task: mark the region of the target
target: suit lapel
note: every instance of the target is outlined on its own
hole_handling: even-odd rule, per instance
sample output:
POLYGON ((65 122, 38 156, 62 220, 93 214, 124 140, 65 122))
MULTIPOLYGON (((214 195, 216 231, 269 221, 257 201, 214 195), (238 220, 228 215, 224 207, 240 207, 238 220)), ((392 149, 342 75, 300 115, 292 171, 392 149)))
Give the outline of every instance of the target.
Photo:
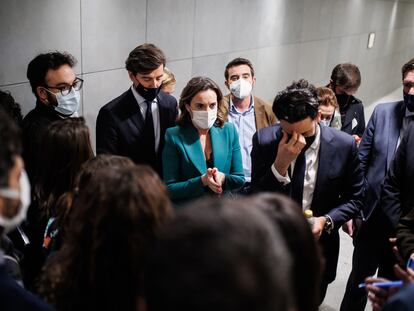
POLYGON ((318 159, 318 169, 316 182, 313 197, 312 203, 312 207, 317 206, 313 204, 319 199, 319 189, 323 188, 327 181, 329 175, 330 167, 334 162, 335 156, 335 149, 333 145, 333 138, 331 134, 324 126, 320 126, 321 133, 320 136, 320 146, 318 159))
POLYGON ((265 112, 265 108, 263 104, 255 97, 254 98, 254 109, 255 117, 256 129, 260 129, 266 127, 266 126, 264 123, 264 121, 266 117, 265 112))
POLYGON ((222 171, 224 166, 226 165, 227 153, 228 152, 227 148, 226 135, 223 135, 223 129, 215 126, 213 126, 210 130, 210 135, 212 147, 212 151, 214 155, 214 166, 218 168, 220 172, 221 171, 222 171))
POLYGON ((130 88, 129 90, 126 97, 125 106, 125 110, 128 111, 127 115, 129 115, 130 119, 137 129, 138 133, 142 132, 142 131, 144 124, 144 119, 141 113, 138 102, 136 100, 130 88))
POLYGON ((197 131, 192 125, 182 127, 182 131, 180 135, 183 143, 183 146, 189 159, 201 174, 203 174, 207 171, 207 167, 206 162, 197 131))
POLYGON ((394 110, 391 114, 389 119, 388 126, 385 133, 388 133, 387 154, 387 164, 386 171, 388 171, 388 168, 392 159, 394 158, 395 150, 397 146, 398 139, 400 135, 400 129, 402 128, 402 124, 404 116, 405 109, 404 102, 402 101, 395 106, 394 110))

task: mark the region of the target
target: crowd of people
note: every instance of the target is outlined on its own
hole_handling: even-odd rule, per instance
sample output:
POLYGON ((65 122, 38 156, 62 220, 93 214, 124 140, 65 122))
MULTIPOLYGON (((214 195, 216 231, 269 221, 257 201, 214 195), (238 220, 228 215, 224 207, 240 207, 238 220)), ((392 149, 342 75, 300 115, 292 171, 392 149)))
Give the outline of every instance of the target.
POLYGON ((329 284, 335 280, 340 246, 339 229, 343 230, 354 239, 352 267, 340 311, 364 311, 368 297, 374 310, 414 310, 414 182, 414 163, 409 156, 414 145, 414 58, 402 66, 403 100, 377 105, 366 127, 363 104, 355 95, 361 84, 361 74, 356 64, 342 63, 333 68, 330 80, 325 86, 316 87, 304 78, 294 81, 283 90, 274 90, 276 95, 272 104, 253 94, 256 78, 253 63, 239 56, 225 66, 223 83, 229 93, 225 96, 216 82, 205 76, 192 77, 176 100, 173 96, 177 77, 166 66, 164 51, 146 42, 132 50, 125 63, 132 86, 122 94, 101 107, 96 120, 96 156, 93 151, 89 129, 83 117, 79 116, 80 92, 85 82, 74 73, 76 59, 68 53, 55 51, 38 55, 28 64, 27 76, 36 99, 36 106, 23 119, 20 107, 9 92, 0 91, 0 310, 133 310, 137 311, 186 310, 207 310, 316 311, 324 300, 329 284))

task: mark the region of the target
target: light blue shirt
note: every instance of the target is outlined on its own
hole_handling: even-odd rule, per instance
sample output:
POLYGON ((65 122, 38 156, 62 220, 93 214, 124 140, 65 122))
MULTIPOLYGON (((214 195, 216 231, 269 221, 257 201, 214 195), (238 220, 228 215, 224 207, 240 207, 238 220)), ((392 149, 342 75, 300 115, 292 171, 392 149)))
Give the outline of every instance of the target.
POLYGON ((244 175, 245 175, 245 182, 251 182, 251 156, 250 156, 252 148, 252 138, 256 131, 255 117, 254 112, 254 100, 252 95, 251 97, 251 105, 247 110, 242 113, 237 110, 230 97, 230 105, 229 110, 228 121, 234 124, 238 132, 242 158, 244 175))

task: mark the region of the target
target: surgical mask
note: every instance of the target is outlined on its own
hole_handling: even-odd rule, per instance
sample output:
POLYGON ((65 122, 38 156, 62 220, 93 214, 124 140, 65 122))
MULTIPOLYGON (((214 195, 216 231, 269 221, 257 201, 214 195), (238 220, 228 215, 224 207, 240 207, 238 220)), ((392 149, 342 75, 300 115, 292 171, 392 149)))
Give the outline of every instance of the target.
POLYGON ((252 90, 252 84, 248 81, 242 78, 232 82, 229 87, 230 92, 237 98, 239 99, 243 99, 249 96, 252 90))
POLYGON ((217 118, 217 109, 213 110, 207 111, 196 111, 192 110, 192 122, 194 126, 200 129, 204 129, 206 130, 211 128, 214 124, 217 118))
POLYGON ((138 84, 135 89, 144 99, 148 101, 152 101, 156 98, 159 93, 161 89, 162 85, 161 85, 157 88, 145 88, 142 84, 138 84))
POLYGON ((406 107, 410 112, 414 112, 414 94, 411 94, 403 92, 404 104, 405 102, 406 107))
POLYGON ((321 120, 320 123, 322 126, 326 126, 329 127, 331 122, 331 120, 321 120))
POLYGON ((4 216, 0 214, 0 226, 4 229, 5 233, 9 232, 14 229, 21 224, 21 222, 25 220, 27 213, 27 211, 31 201, 31 196, 30 185, 28 177, 26 172, 22 170, 19 183, 20 185, 20 191, 16 189, 6 188, 0 188, 0 197, 11 200, 19 200, 20 202, 19 209, 16 215, 10 218, 4 216))
POLYGON ((78 110, 80 101, 80 93, 72 88, 71 92, 68 94, 64 96, 59 92, 60 93, 54 93, 55 96, 57 101, 57 106, 54 107, 54 110, 61 115, 65 117, 68 117, 74 114, 78 110))

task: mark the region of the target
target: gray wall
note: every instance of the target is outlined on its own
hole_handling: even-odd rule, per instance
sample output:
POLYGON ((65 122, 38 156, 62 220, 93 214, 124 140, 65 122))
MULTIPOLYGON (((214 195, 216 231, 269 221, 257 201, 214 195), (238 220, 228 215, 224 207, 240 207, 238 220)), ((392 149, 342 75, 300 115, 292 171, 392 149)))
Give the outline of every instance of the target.
POLYGON ((22 104, 24 114, 33 108, 35 100, 26 78, 27 63, 38 53, 53 50, 69 51, 78 59, 76 71, 85 81, 82 97, 82 113, 86 118, 94 136, 96 116, 100 107, 129 87, 130 83, 123 64, 130 50, 144 42, 151 42, 161 46, 168 58, 168 65, 176 75, 178 81, 176 97, 189 79, 195 75, 208 75, 224 87, 223 70, 228 61, 235 57, 240 56, 251 59, 256 69, 257 82, 255 94, 271 101, 275 94, 295 79, 303 77, 318 85, 327 84, 333 66, 340 62, 350 61, 358 65, 362 73, 362 85, 358 94, 367 106, 380 97, 397 88, 401 84, 400 69, 402 64, 414 56, 414 1, 354 0, 83 0, 0 0, 0 89, 9 91, 22 104), (374 48, 367 50, 368 32, 377 32, 374 48))

